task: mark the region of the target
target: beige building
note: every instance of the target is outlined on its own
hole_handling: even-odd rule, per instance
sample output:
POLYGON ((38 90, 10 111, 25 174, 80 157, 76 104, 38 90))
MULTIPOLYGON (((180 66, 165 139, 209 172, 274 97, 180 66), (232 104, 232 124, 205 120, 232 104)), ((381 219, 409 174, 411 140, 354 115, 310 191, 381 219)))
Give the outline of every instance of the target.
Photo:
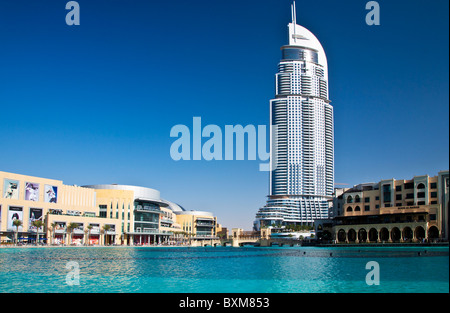
POLYGON ((0 200, 0 234, 2 243, 14 242, 16 235, 19 242, 34 242, 38 239, 48 244, 99 245, 107 244, 128 245, 171 244, 185 243, 192 240, 198 241, 215 239, 221 228, 213 214, 209 212, 197 211, 187 211, 177 204, 160 198, 160 192, 154 189, 136 186, 111 184, 107 185, 89 185, 81 187, 64 185, 62 181, 4 172, 0 172, 0 189, 2 193, 0 200), (35 219, 44 222, 38 231, 32 224, 35 219), (14 220, 19 220, 23 223, 18 227, 14 226, 14 220))
POLYGON ((177 223, 181 226, 181 230, 186 233, 192 235, 190 236, 198 240, 205 239, 209 239, 217 237, 218 226, 220 232, 220 225, 217 224, 217 219, 212 213, 203 211, 184 211, 182 212, 176 212, 176 219, 177 223))
POLYGON ((118 227, 117 220, 108 218, 99 218, 99 208, 96 204, 96 194, 94 190, 75 186, 64 185, 62 181, 4 172, 0 172, 0 189, 2 193, 0 200, 0 232, 1 242, 9 242, 14 241, 17 232, 17 239, 28 242, 37 240, 38 235, 40 240, 48 243, 75 244, 85 244, 89 241, 94 244, 100 243, 105 225, 109 228, 104 237, 108 237, 110 243, 115 243, 118 227), (44 226, 39 229, 33 226, 33 221, 43 221, 44 226), (14 220, 19 220, 23 223, 18 227, 14 226, 14 220), (75 226, 72 231, 70 226, 75 226), (91 235, 89 239, 89 231, 91 235))
POLYGON ((378 183, 371 183, 361 184, 349 189, 339 190, 338 195, 334 200, 333 214, 334 218, 332 229, 325 230, 331 232, 331 236, 337 243, 386 242, 420 242, 425 241, 448 240, 448 202, 449 186, 448 171, 441 171, 437 176, 431 177, 427 175, 417 176, 410 180, 397 180, 393 179, 383 180, 378 183))
POLYGON ((154 189, 143 187, 124 185, 88 185, 84 187, 90 188, 95 190, 97 194, 97 203, 100 209, 100 215, 106 217, 119 219, 121 237, 120 244, 129 245, 168 244, 175 244, 195 240, 209 240, 216 237, 218 224, 217 219, 212 213, 200 211, 187 211, 180 206, 170 201, 160 198, 160 192, 154 189))

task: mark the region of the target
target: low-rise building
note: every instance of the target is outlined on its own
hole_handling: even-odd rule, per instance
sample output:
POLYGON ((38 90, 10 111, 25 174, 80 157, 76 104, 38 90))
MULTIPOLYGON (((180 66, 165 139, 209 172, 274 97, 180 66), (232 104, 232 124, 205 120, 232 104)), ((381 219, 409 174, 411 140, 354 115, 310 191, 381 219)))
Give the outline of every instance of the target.
POLYGON ((74 244, 99 243, 106 238, 108 243, 116 243, 119 226, 116 219, 101 216, 96 200, 96 194, 94 190, 77 186, 64 185, 62 181, 5 172, 0 172, 0 190, 2 194, 0 198, 0 234, 1 242, 11 242, 15 240, 26 242, 34 242, 38 239, 49 244, 55 243, 66 244, 74 244), (44 225, 38 228, 33 225, 33 221, 41 221, 44 225), (20 226, 16 224, 16 220, 21 222, 20 226), (87 239, 90 231, 90 239, 87 239))
POLYGON ((335 213, 332 229, 321 229, 322 233, 331 232, 331 236, 337 243, 386 242, 420 242, 425 241, 448 240, 448 210, 449 188, 449 171, 441 171, 437 176, 431 177, 427 175, 417 176, 409 180, 397 180, 393 179, 383 180, 377 183, 368 183, 357 185, 352 188, 336 192, 333 211, 335 213))
POLYGON ((170 201, 162 199, 158 190, 144 187, 114 184, 100 185, 72 186, 64 185, 62 181, 4 172, 0 172, 0 189, 2 193, 0 200, 0 234, 2 242, 11 242, 17 240, 23 242, 34 242, 38 240, 53 244, 95 245, 100 244, 134 245, 187 243, 186 239, 199 241, 217 239, 217 233, 221 228, 212 212, 189 211, 170 201), (42 221, 43 226, 38 229, 32 224, 36 220, 42 221), (21 220, 21 225, 16 224, 13 220, 21 220))

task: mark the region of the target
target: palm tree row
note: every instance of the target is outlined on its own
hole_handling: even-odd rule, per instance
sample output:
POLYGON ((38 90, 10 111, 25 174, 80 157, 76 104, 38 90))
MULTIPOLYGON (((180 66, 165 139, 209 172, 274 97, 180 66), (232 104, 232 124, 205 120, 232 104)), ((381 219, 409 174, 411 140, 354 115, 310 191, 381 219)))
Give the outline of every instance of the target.
MULTIPOLYGON (((73 230, 79 227, 79 223, 70 222, 66 227, 67 233, 69 236, 68 242, 72 242, 72 238, 73 230)), ((36 243, 39 243, 39 231, 45 224, 40 220, 36 220, 32 222, 32 226, 36 227, 37 230, 36 233, 37 236, 36 243)), ((16 228, 15 237, 15 243, 18 244, 18 237, 19 229, 23 224, 22 220, 17 219, 13 221, 13 226, 17 227, 16 228)), ((102 234, 105 236, 105 244, 109 244, 109 237, 106 237, 108 232, 111 230, 111 225, 105 224, 100 232, 102 234)), ((86 244, 90 246, 91 231, 93 227, 92 225, 88 225, 84 231, 87 236, 86 244)), ((50 230, 52 237, 51 243, 53 244, 55 237, 55 232, 57 225, 54 221, 50 226, 50 230)))

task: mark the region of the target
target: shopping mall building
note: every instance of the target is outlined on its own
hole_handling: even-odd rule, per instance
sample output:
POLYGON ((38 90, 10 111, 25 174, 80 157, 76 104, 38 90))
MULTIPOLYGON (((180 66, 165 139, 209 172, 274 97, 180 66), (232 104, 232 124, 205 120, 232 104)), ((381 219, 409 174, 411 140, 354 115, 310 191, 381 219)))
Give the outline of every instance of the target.
POLYGON ((113 184, 103 185, 69 186, 58 180, 22 175, 0 171, 0 189, 2 193, 0 199, 0 242, 10 243, 15 241, 33 243, 37 240, 49 244, 100 245, 109 244, 124 245, 173 244, 202 243, 217 238, 217 234, 221 229, 216 217, 211 212, 197 211, 187 211, 175 203, 162 199, 158 190, 143 187, 113 184), (43 221, 43 226, 38 229, 32 221, 43 221), (18 225, 13 220, 20 220, 22 225, 18 225))

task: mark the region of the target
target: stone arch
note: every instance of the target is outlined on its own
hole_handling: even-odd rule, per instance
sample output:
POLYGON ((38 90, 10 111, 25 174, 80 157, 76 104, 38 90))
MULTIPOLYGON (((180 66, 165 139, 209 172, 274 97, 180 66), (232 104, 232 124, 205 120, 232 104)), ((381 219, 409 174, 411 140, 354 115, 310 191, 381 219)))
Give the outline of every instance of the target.
POLYGON ((350 194, 347 198, 347 203, 353 203, 353 198, 350 194))
POLYGON ((350 206, 348 206, 346 210, 346 212, 352 212, 352 207, 350 206))
POLYGON ((384 228, 381 228, 379 232, 379 236, 381 241, 388 241, 390 237, 389 235, 389 231, 386 227, 382 227, 384 228))
POLYGON ((346 233, 344 229, 340 229, 337 234, 337 241, 340 242, 345 242, 347 237, 346 233))
POLYGON ((416 188, 419 189, 425 189, 425 185, 423 183, 419 183, 416 188))
POLYGON ((358 234, 358 238, 359 242, 365 242, 367 239, 367 233, 366 229, 362 228, 360 230, 359 228, 358 234))
POLYGON ((357 196, 356 194, 355 199, 355 203, 359 203, 361 200, 358 194, 357 196))
POLYGON ((348 241, 351 242, 355 242, 357 237, 357 235, 356 231, 352 228, 350 229, 349 229, 347 233, 348 241))
POLYGON ((356 206, 355 209, 355 213, 357 211, 361 211, 361 210, 360 206, 356 206))
POLYGON ((377 242, 378 238, 378 232, 375 228, 371 228, 369 231, 368 236, 368 240, 371 242, 377 242))
POLYGON ((402 237, 404 241, 409 241, 413 239, 413 233, 412 229, 408 226, 407 226, 403 228, 402 233, 402 237))
POLYGON ((392 227, 390 234, 391 234, 391 238, 393 242, 398 241, 396 242, 400 241, 401 237, 401 233, 398 227, 394 227, 393 229, 392 227))
POLYGON ((424 228, 421 226, 417 226, 414 231, 415 237, 418 241, 422 241, 426 236, 426 234, 424 228))
POLYGON ((434 239, 438 239, 439 237, 439 231, 437 227, 435 226, 431 226, 428 230, 428 239, 432 240, 434 239))

